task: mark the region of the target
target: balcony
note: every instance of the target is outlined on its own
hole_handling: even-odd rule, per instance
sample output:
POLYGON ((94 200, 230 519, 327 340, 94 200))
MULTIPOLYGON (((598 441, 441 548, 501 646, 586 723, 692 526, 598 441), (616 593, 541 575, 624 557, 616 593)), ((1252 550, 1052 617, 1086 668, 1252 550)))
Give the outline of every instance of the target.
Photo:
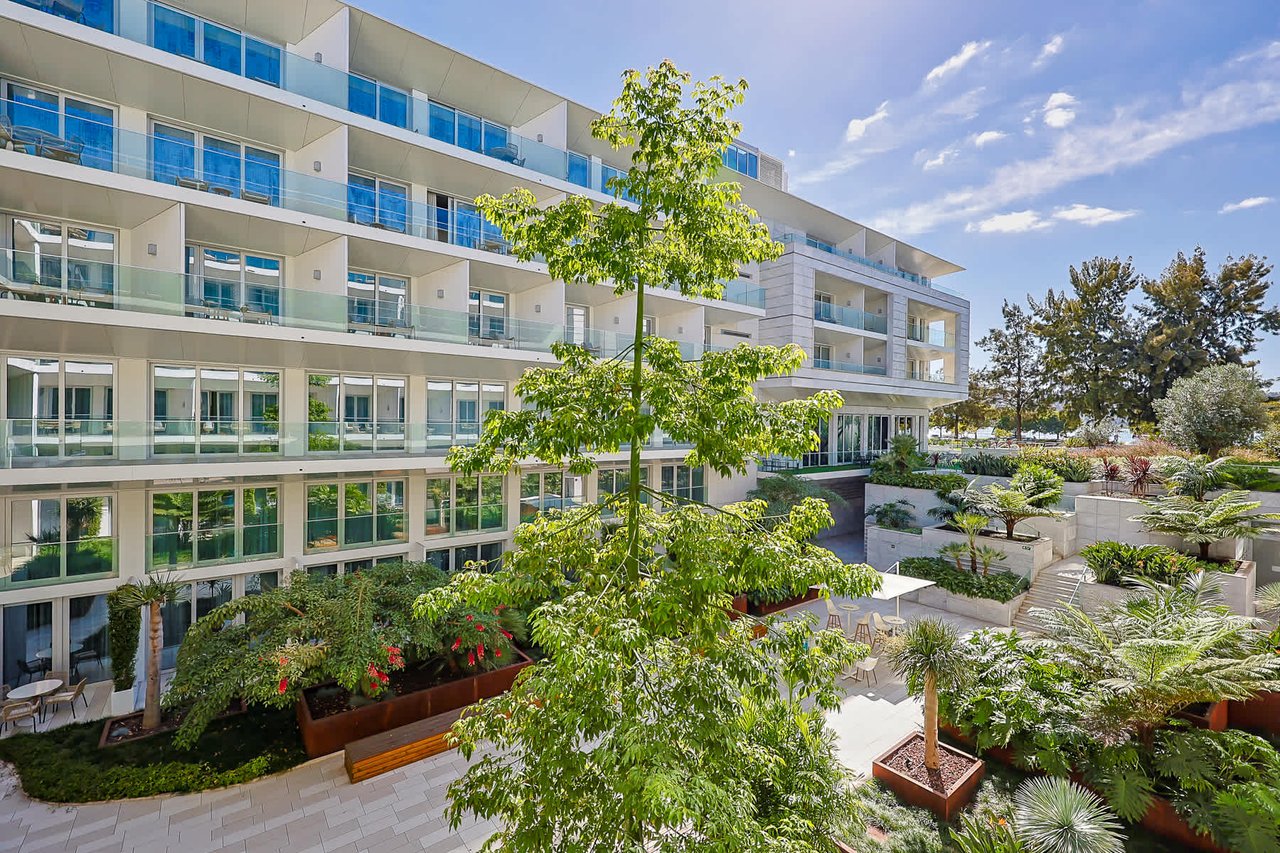
POLYGON ((847 451, 816 451, 805 454, 799 458, 776 456, 761 458, 758 463, 758 469, 762 472, 769 472, 773 473, 786 472, 802 474, 807 473, 820 473, 830 471, 857 470, 868 469, 881 452, 877 451, 847 451))
POLYGON ((610 167, 595 168, 587 157, 520 136, 509 128, 383 84, 333 68, 264 41, 179 10, 144 0, 117 0, 115 10, 107 0, 15 0, 22 5, 231 73, 446 143, 457 148, 613 196, 608 181, 619 171, 610 167))
POLYGON ((955 348, 955 335, 940 329, 932 329, 927 327, 908 324, 907 339, 912 342, 922 343, 932 347, 955 348))
POLYGON ((913 380, 920 381, 945 384, 949 382, 948 378, 943 371, 914 370, 909 372, 908 378, 913 380))
POLYGON ((963 298, 958 291, 936 284, 928 277, 906 271, 865 257, 801 233, 785 232, 779 235, 775 235, 775 239, 791 246, 804 245, 898 278, 920 286, 963 298))
POLYGON ((876 315, 857 309, 833 305, 829 303, 814 302, 814 320, 836 324, 848 328, 883 334, 887 334, 887 321, 884 316, 876 315))
POLYGON ((812 366, 817 369, 830 370, 846 373, 879 376, 886 376, 887 372, 885 366, 871 365, 839 361, 834 361, 828 358, 814 358, 812 366))

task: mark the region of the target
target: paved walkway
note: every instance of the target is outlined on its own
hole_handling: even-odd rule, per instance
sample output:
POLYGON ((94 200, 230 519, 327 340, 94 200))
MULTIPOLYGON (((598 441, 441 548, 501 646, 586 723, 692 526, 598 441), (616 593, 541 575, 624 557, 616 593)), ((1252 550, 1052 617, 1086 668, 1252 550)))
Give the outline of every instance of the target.
MULTIPOLYGON (((465 771, 466 763, 456 751, 440 755, 355 786, 347 782, 340 754, 318 759, 281 775, 218 791, 68 807, 33 803, 22 794, 10 769, 0 764, 0 851, 109 851, 204 853, 210 851, 285 853, 349 851, 463 853, 477 850, 494 825, 469 821, 456 832, 443 820, 447 785, 465 771)), ((861 773, 868 773, 872 759, 920 724, 921 710, 882 661, 877 670, 878 686, 842 681, 849 693, 840 711, 831 717, 841 761, 861 773)), ((983 626, 978 622, 905 602, 901 614, 908 619, 937 614, 966 631, 983 626)), ((893 603, 863 599, 860 606, 892 614, 893 603)), ((821 601, 805 605, 825 623, 827 610, 821 601)))

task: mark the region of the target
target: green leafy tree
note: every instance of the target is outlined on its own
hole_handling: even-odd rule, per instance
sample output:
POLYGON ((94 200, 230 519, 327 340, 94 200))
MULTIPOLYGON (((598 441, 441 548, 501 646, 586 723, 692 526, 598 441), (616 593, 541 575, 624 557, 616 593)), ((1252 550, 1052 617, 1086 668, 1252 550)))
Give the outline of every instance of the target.
POLYGON ((1229 538, 1252 540, 1265 531, 1253 522, 1280 519, 1280 513, 1258 513, 1261 502, 1250 500, 1248 491, 1231 490, 1204 501, 1186 495, 1166 495, 1151 501, 1142 501, 1148 511, 1131 516, 1130 520, 1141 523, 1150 532, 1175 535, 1198 548, 1200 559, 1208 559, 1210 546, 1217 541, 1229 538))
POLYGON ((146 609, 148 622, 148 647, 146 685, 142 726, 146 730, 156 729, 161 723, 160 672, 163 638, 162 605, 178 600, 184 593, 188 586, 168 575, 152 575, 143 580, 135 580, 118 588, 116 592, 116 604, 122 608, 146 609))
POLYGON ((1017 524, 1032 518, 1060 518, 1063 513, 1041 505, 1049 500, 1053 493, 1048 491, 1029 493, 1017 487, 1006 488, 996 484, 991 484, 978 493, 976 511, 992 519, 998 519, 1004 524, 1007 538, 1013 541, 1017 524))
POLYGON ((959 440, 962 432, 974 432, 991 424, 995 416, 994 403, 994 390, 987 371, 983 370, 972 370, 969 375, 968 398, 964 400, 933 409, 930 415, 930 427, 939 427, 952 433, 953 439, 959 440))
POLYGON ((747 498, 763 500, 767 503, 766 513, 771 521, 788 518, 792 508, 801 504, 806 499, 815 498, 825 501, 829 506, 842 505, 846 502, 840 495, 816 482, 790 472, 784 472, 759 479, 756 486, 747 493, 747 498))
POLYGON ((938 741, 938 689, 950 689, 963 682, 967 674, 966 666, 967 658, 961 649, 957 631, 951 624, 939 619, 930 617, 918 620, 909 627, 904 634, 891 640, 888 651, 889 660, 895 671, 904 678, 912 696, 923 696, 924 714, 925 766, 932 771, 940 768, 938 741))
POLYGON ((978 550, 977 539, 987 528, 991 518, 979 509, 978 503, 981 499, 979 494, 975 492, 975 506, 970 510, 956 513, 952 515, 950 525, 966 536, 966 547, 970 562, 970 570, 977 573, 978 557, 978 550))
POLYGON ((453 728, 463 754, 475 762, 450 789, 449 819, 456 826, 468 812, 500 823, 486 850, 830 850, 833 825, 850 800, 849 779, 834 757, 821 714, 840 703, 835 677, 863 651, 832 630, 813 635, 805 619, 778 626, 755 644, 752 619, 728 619, 733 594, 825 584, 832 594, 866 595, 879 579, 869 567, 851 567, 807 540, 832 521, 825 502, 807 498, 769 528, 764 500, 714 508, 658 492, 640 481, 640 447, 656 428, 693 447, 686 462, 727 476, 766 455, 798 456, 816 447, 816 427, 842 403, 833 391, 781 403, 756 399, 754 382, 795 371, 805 358, 797 348, 739 347, 685 363, 675 342, 642 334, 646 291, 667 285, 689 297, 717 297, 742 262, 775 259, 781 249, 739 201, 737 184, 716 183, 723 151, 740 130, 726 115, 742 98, 745 84, 716 80, 692 85, 689 76, 667 61, 645 72, 628 71, 612 112, 593 123, 592 132, 607 144, 631 150, 631 170, 609 183, 616 200, 602 206, 576 195, 545 208, 526 190, 477 202, 522 260, 543 255, 553 278, 635 295, 635 342, 615 358, 601 361, 581 346, 555 344, 562 367, 528 370, 514 388, 527 408, 491 414, 475 447, 451 449, 449 463, 461 472, 506 471, 531 458, 584 475, 594 469, 593 456, 630 448, 629 488, 600 505, 541 515, 516 529, 514 549, 493 573, 463 572, 421 598, 415 609, 431 619, 465 605, 482 612, 514 599, 546 601, 530 612, 531 635, 547 656, 525 670, 510 692, 480 705, 453 728), (476 759, 476 748, 486 741, 495 748, 476 759))
POLYGON ((1097 257, 1069 270, 1070 290, 1059 293, 1050 289, 1042 303, 1031 300, 1032 330, 1044 344, 1042 363, 1043 374, 1054 384, 1055 395, 1072 416, 1096 419, 1128 413, 1132 410, 1131 379, 1136 352, 1136 333, 1127 308, 1127 299, 1142 280, 1130 260, 1097 257))
POLYGON ((1044 386, 1041 366, 1042 344, 1033 329, 1032 318, 1021 305, 1004 300, 1001 310, 1004 323, 1003 328, 994 328, 976 342, 985 351, 990 359, 985 375, 990 383, 996 405, 1011 412, 1013 439, 1022 440, 1025 414, 1039 404, 1044 386))
POLYGON ((1266 396, 1251 369, 1235 365, 1221 365, 1203 369, 1194 375, 1178 379, 1172 386, 1167 396, 1154 404, 1161 434, 1170 442, 1189 451, 1203 453, 1216 457, 1227 447, 1247 444, 1269 424, 1265 408, 1266 396))

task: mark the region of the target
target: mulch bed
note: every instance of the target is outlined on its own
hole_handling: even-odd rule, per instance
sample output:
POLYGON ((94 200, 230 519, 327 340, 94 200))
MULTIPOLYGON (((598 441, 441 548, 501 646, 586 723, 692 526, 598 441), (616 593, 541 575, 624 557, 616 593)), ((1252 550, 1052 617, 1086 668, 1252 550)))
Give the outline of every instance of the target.
MULTIPOLYGON (((143 729, 143 711, 137 711, 127 715, 110 719, 105 723, 99 746, 103 747, 133 741, 176 730, 182 723, 183 715, 171 712, 163 713, 158 727, 148 730, 143 729)), ((214 719, 220 719, 237 714, 245 713, 247 706, 242 700, 236 699, 230 703, 225 711, 217 715, 214 719)))
POLYGON ((940 766, 937 771, 928 770, 924 763, 925 744, 922 738, 916 738, 903 745, 882 761, 883 764, 944 796, 949 793, 973 766, 973 759, 943 748, 939 749, 940 766))
POLYGON ((443 667, 424 666, 408 670, 398 670, 390 673, 390 679, 384 692, 375 700, 354 696, 347 690, 337 685, 332 685, 304 692, 304 697, 313 720, 340 714, 360 705, 384 700, 424 690, 475 674, 461 671, 453 672, 443 667))

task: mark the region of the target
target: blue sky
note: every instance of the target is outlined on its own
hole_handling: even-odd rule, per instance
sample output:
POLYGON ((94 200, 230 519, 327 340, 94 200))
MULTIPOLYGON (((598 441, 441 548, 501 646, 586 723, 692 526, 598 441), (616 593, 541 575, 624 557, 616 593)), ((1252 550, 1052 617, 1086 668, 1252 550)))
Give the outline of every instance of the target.
MULTIPOLYGON (((798 0, 789 4, 752 0, 724 3, 666 0, 637 3, 548 0, 525 4, 357 0, 371 11, 590 106, 605 109, 618 89, 618 73, 668 57, 697 76, 746 77, 752 86, 739 113, 746 140, 787 161, 792 191, 967 267, 944 281, 972 299, 975 337, 998 320, 999 301, 1065 285, 1068 265, 1096 255, 1132 255, 1140 271, 1156 276, 1177 251, 1203 245, 1212 261, 1251 252, 1280 258, 1280 5, 1270 0, 1160 0, 1063 3, 927 0, 798 0)), ((1273 337, 1259 351, 1264 375, 1280 376, 1280 342, 1273 337)))

